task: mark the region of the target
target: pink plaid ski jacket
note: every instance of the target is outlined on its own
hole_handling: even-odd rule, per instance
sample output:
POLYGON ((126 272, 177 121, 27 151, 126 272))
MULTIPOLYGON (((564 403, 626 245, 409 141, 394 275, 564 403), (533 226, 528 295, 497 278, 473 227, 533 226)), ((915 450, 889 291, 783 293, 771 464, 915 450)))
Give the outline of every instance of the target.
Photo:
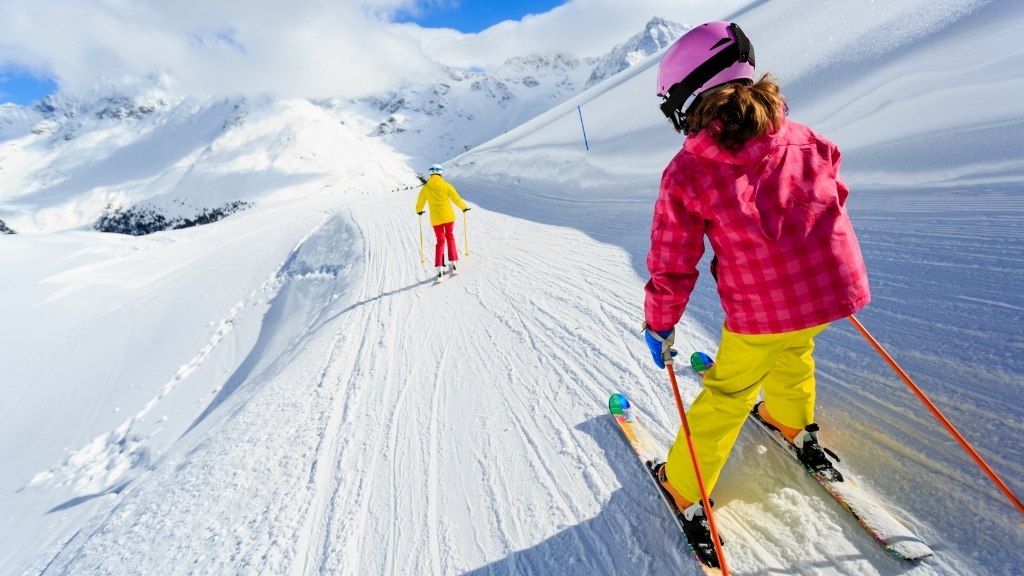
POLYGON ((772 334, 798 330, 830 322, 853 314, 868 304, 870 297, 865 264, 845 206, 849 189, 839 176, 840 152, 834 144, 803 125, 787 120, 778 131, 755 138, 734 154, 719 147, 705 129, 689 136, 663 173, 659 197, 655 205, 647 263, 651 278, 645 288, 645 318, 652 330, 669 331, 682 316, 698 276, 697 265, 704 252, 705 234, 717 258, 717 288, 725 314, 725 328, 739 334, 772 334))

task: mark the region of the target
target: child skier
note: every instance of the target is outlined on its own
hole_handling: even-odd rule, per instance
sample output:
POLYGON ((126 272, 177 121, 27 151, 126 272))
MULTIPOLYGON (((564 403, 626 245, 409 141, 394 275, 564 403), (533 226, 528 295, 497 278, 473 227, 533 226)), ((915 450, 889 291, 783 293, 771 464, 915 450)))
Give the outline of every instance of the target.
POLYGON ((429 203, 430 219, 436 237, 435 264, 438 281, 442 278, 445 271, 445 247, 447 244, 448 272, 455 274, 458 255, 454 235, 454 226, 455 214, 451 206, 452 202, 465 212, 471 209, 461 198, 454 187, 443 179, 443 167, 435 163, 429 169, 430 176, 421 189, 416 205, 416 212, 421 216, 424 212, 424 205, 429 203))
MULTIPOLYGON (((831 322, 853 314, 868 304, 870 297, 865 265, 845 206, 849 190, 839 176, 840 154, 835 144, 786 117, 787 107, 776 83, 767 73, 754 83, 754 49, 737 24, 710 22, 691 30, 673 44, 662 59, 658 74, 658 95, 665 98, 661 108, 677 130, 687 135, 682 147, 664 171, 654 212, 647 264, 651 277, 645 288, 645 339, 659 368, 672 361, 674 328, 684 311, 697 278, 706 235, 715 254, 711 268, 726 317, 715 364, 704 376, 703 389, 686 413, 693 443, 708 493, 714 487, 744 421, 752 409, 799 448, 804 464, 818 470, 832 467, 817 440, 815 414, 814 338, 831 322), (764 401, 753 406, 763 389, 764 401)), ((688 521, 703 515, 701 495, 682 428, 664 463, 656 472, 688 521)))

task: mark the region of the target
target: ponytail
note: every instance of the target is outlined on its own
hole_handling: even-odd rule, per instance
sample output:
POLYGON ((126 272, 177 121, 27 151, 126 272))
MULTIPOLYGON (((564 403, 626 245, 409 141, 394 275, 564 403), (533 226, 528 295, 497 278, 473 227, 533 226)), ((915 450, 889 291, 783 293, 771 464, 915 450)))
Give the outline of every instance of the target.
POLYGON ((787 109, 778 84, 768 73, 753 84, 732 83, 703 93, 692 105, 686 116, 690 134, 706 129, 719 146, 730 151, 736 151, 749 140, 781 128, 787 109))

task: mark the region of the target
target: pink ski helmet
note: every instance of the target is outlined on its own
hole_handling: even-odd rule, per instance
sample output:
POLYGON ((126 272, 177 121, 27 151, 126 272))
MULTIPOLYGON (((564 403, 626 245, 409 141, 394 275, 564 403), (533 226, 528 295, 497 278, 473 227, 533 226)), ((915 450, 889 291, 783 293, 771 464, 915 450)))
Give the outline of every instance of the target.
POLYGON ((666 51, 659 66, 657 94, 665 99, 660 109, 672 122, 677 131, 686 132, 687 128, 683 109, 690 97, 725 83, 738 81, 752 83, 755 63, 753 46, 737 24, 720 21, 715 21, 693 28, 681 37, 666 51))

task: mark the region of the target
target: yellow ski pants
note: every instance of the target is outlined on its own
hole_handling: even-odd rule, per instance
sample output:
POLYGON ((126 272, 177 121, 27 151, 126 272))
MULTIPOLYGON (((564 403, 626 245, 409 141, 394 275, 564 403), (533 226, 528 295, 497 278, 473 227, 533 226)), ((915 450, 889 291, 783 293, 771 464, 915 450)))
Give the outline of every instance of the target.
MULTIPOLYGON (((765 407, 774 419, 788 427, 801 429, 814 421, 815 389, 813 350, 813 338, 829 325, 825 324, 802 330, 777 334, 737 334, 724 329, 714 366, 705 374, 701 391, 687 412, 687 420, 706 489, 709 494, 716 483, 744 422, 762 390, 764 394, 765 407)), ((684 430, 681 428, 666 460, 666 475, 670 484, 689 502, 700 501, 700 493, 688 448, 684 430)))

